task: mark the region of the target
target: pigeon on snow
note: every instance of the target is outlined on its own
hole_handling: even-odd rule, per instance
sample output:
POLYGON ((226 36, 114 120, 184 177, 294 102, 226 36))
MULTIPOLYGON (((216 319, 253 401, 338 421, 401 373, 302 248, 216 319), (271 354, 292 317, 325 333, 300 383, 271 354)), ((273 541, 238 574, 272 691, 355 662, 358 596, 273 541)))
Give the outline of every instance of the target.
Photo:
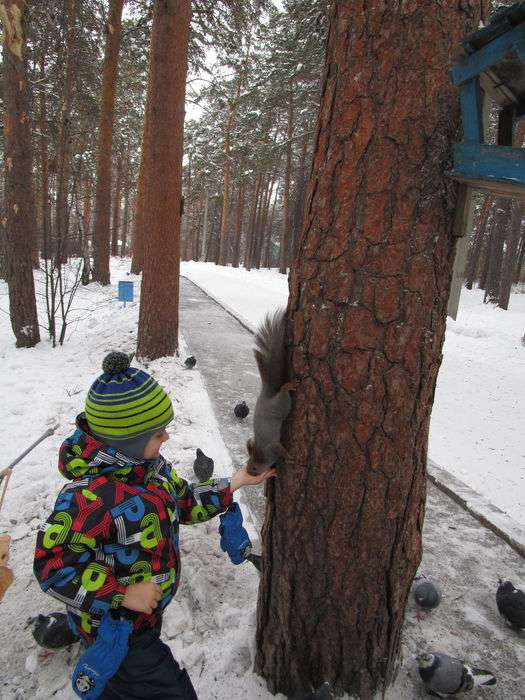
POLYGON ((433 582, 429 580, 424 580, 417 583, 413 591, 414 598, 418 606, 426 610, 430 610, 436 608, 440 604, 442 596, 440 588, 433 582))
POLYGON ((510 581, 503 581, 500 579, 496 595, 496 601, 499 612, 508 622, 513 627, 519 629, 525 629, 525 594, 521 589, 516 589, 510 581))
POLYGON ((61 612, 55 612, 48 615, 44 615, 40 614, 34 618, 29 618, 27 623, 31 628, 32 633, 35 640, 39 646, 49 649, 59 649, 64 648, 78 641, 79 637, 74 634, 69 625, 66 614, 61 612))
POLYGON ((195 367, 197 361, 195 357, 193 356, 189 356, 185 361, 184 363, 187 369, 191 369, 195 367))
POLYGON ((199 482, 203 482, 207 481, 212 477, 214 469, 214 462, 212 458, 208 457, 197 447, 196 454, 196 458, 194 461, 193 466, 194 472, 199 482))
POLYGON ((249 408, 244 400, 243 402, 237 404, 234 408, 234 414, 237 418, 242 419, 246 418, 248 416, 249 412, 249 408))
POLYGON ((440 697, 446 697, 471 690, 475 687, 495 685, 497 680, 491 672, 470 666, 460 659, 436 652, 437 653, 423 653, 417 657, 420 677, 428 690, 440 697))

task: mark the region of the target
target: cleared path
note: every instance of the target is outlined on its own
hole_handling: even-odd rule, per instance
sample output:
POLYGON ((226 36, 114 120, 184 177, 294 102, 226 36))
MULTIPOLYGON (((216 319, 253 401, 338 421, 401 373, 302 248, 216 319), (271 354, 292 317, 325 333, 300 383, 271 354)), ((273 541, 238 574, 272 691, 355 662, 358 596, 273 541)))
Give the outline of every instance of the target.
MULTIPOLYGON (((223 439, 231 455, 235 466, 239 467, 245 464, 247 459, 246 442, 253 432, 253 412, 260 385, 259 376, 253 355, 253 335, 222 307, 187 278, 180 277, 180 317, 181 327, 189 352, 197 358, 197 367, 201 373, 212 403, 223 439), (243 422, 236 419, 233 412, 233 407, 243 399, 250 408, 250 414, 243 422)), ((259 531, 264 518, 264 486, 243 489, 243 499, 248 505, 255 520, 255 525, 259 531)))

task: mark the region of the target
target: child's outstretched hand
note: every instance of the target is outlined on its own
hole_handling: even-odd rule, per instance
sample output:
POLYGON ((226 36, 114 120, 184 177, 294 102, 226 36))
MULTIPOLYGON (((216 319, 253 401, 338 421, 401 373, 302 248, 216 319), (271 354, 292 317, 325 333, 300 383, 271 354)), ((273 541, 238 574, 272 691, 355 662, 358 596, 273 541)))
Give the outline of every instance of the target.
POLYGON ((253 476, 248 473, 245 466, 236 472, 232 477, 230 485, 232 492, 244 486, 256 485, 261 483, 271 477, 275 476, 277 472, 275 468, 270 468, 260 474, 253 476))
POLYGON ((148 614, 151 614, 158 604, 162 597, 162 592, 160 586, 153 581, 149 581, 128 585, 121 605, 131 610, 148 614))

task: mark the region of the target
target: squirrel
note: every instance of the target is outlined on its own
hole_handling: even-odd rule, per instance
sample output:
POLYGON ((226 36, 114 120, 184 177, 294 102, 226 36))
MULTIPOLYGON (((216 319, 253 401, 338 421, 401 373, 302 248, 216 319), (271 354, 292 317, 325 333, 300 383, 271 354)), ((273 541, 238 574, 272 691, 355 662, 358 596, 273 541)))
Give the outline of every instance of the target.
POLYGON ((269 468, 278 461, 288 461, 288 454, 280 441, 281 425, 289 414, 292 406, 290 391, 295 388, 295 382, 286 382, 285 319, 286 309, 282 308, 272 314, 268 314, 256 332, 254 353, 262 384, 256 403, 254 413, 254 436, 247 441, 248 459, 247 468, 248 474, 257 475, 269 468))

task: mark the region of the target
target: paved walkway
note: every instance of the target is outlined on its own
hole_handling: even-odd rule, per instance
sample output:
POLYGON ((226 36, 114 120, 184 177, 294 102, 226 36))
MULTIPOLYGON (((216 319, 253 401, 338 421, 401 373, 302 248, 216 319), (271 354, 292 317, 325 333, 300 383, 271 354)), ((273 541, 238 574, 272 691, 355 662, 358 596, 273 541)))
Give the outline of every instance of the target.
MULTIPOLYGON (((234 465, 239 467, 247 462, 246 442, 253 432, 253 412, 260 385, 259 376, 253 355, 253 335, 223 308, 187 278, 181 277, 180 294, 180 324, 189 352, 197 358, 197 367, 201 373, 215 412, 224 441, 232 457, 234 465), (243 421, 239 421, 233 414, 234 405, 245 400, 250 409, 250 415, 243 421)), ((248 504, 255 521, 254 525, 259 532, 264 518, 264 507, 263 486, 243 490, 243 500, 248 504)))

